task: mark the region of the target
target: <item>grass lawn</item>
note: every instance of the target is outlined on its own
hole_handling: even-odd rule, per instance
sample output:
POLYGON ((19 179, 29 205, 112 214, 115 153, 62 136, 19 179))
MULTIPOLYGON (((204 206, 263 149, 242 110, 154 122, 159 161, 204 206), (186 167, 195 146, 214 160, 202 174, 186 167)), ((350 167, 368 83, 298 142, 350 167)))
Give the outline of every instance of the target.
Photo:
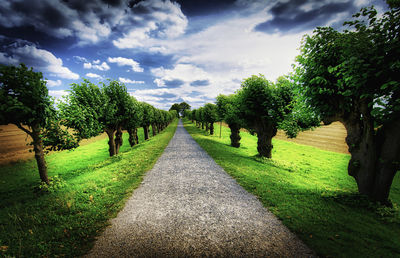
POLYGON ((124 132, 124 142, 117 156, 109 157, 107 139, 103 139, 78 148, 72 151, 53 153, 46 158, 49 170, 49 176, 53 178, 52 185, 48 189, 41 189, 37 188, 40 182, 35 161, 33 160, 0 167, 0 256, 47 257, 67 256, 74 257, 84 254, 92 247, 94 237, 108 225, 108 220, 116 215, 123 207, 126 200, 139 185, 145 172, 152 168, 174 134, 178 121, 176 120, 160 134, 144 142, 143 129, 139 129, 139 138, 140 144, 130 148, 128 140, 128 135, 124 132))
POLYGON ((400 197, 400 172, 396 175, 391 191, 390 197, 394 205, 393 210, 370 202, 358 194, 355 180, 347 174, 347 165, 350 155, 324 151, 310 146, 300 145, 280 140, 273 140, 274 147, 271 161, 257 156, 257 137, 241 131, 241 148, 234 148, 230 146, 230 129, 222 126, 222 138, 219 138, 219 123, 215 125, 215 135, 211 136, 196 127, 189 121, 184 121, 184 126, 192 136, 208 154, 247 190, 252 193, 290 229, 321 256, 348 257, 400 257, 400 217, 399 213, 400 197))

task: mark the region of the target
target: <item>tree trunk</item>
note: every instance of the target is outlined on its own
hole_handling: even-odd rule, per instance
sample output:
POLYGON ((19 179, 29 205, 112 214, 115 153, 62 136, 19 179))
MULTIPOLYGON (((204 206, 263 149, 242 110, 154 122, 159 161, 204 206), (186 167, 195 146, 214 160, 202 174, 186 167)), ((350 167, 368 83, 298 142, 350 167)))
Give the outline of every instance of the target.
POLYGON ((209 124, 207 121, 205 124, 205 129, 208 133, 209 129, 209 124))
POLYGON ((49 181, 47 173, 47 168, 45 159, 43 142, 40 136, 40 129, 39 125, 36 125, 32 127, 32 131, 31 136, 33 140, 33 144, 35 156, 41 181, 47 183, 45 184, 49 184, 49 181))
POLYGON ((137 133, 137 129, 135 128, 136 129, 130 128, 127 129, 129 135, 129 139, 128 140, 131 147, 132 147, 137 144, 135 134, 136 131, 137 133))
POLYGON ((108 142, 109 146, 109 152, 110 156, 114 156, 116 153, 116 148, 114 138, 115 129, 111 128, 108 128, 105 130, 108 136, 109 140, 108 142))
POLYGON ((136 144, 139 144, 139 140, 137 130, 137 128, 135 128, 134 131, 134 139, 136 140, 136 144))
POLYGON ((205 123, 203 122, 201 122, 201 129, 203 129, 204 131, 205 123))
POLYGON ((374 127, 373 119, 370 114, 372 108, 363 103, 358 103, 359 105, 351 112, 337 119, 343 123, 347 131, 346 143, 347 143, 351 157, 348 166, 348 174, 355 178, 358 188, 359 193, 366 195, 372 200, 378 201, 386 205, 391 205, 388 199, 392 182, 395 175, 399 169, 400 153, 400 121, 396 120, 382 126, 376 131, 374 127))
POLYGON ((214 133, 214 123, 210 123, 209 129, 210 131, 210 135, 213 135, 214 133))
POLYGON ((152 133, 153 137, 157 134, 156 130, 157 130, 156 124, 152 124, 152 133))
POLYGON ((117 129, 115 139, 115 154, 118 154, 119 152, 119 150, 123 143, 123 139, 122 137, 123 133, 122 130, 122 126, 120 125, 116 127, 118 128, 117 129))
POLYGON ((263 121, 257 125, 256 130, 258 140, 257 143, 257 149, 259 153, 262 157, 270 158, 272 157, 271 152, 273 147, 272 142, 272 138, 276 135, 277 131, 277 128, 273 124, 263 121))
POLYGON ((228 125, 231 131, 230 140, 231 138, 231 146, 236 147, 236 148, 240 147, 240 138, 241 140, 240 131, 240 126, 239 126, 236 124, 230 124, 228 125))
POLYGON ((383 127, 378 132, 377 138, 377 142, 381 144, 380 149, 379 161, 376 172, 376 178, 374 184, 374 188, 372 194, 373 199, 377 200, 386 205, 391 205, 390 201, 388 200, 391 186, 395 175, 400 169, 400 134, 399 130, 400 126, 400 120, 391 122, 383 127))
POLYGON ((144 131, 144 140, 148 140, 149 138, 149 126, 148 125, 144 125, 143 127, 144 131))

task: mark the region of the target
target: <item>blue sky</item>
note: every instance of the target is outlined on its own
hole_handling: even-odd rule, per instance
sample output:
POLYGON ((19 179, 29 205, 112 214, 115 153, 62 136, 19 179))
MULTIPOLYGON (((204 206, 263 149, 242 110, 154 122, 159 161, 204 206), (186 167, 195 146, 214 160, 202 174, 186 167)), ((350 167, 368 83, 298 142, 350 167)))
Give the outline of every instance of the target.
POLYGON ((261 73, 273 81, 279 76, 289 73, 304 34, 311 34, 315 26, 331 26, 338 28, 356 12, 361 8, 373 4, 380 10, 386 7, 384 0, 296 0, 288 1, 226 0, 222 1, 188 0, 177 1, 165 0, 94 0, 90 1, 74 0, 0 0, 0 64, 17 65, 22 62, 38 71, 43 73, 48 82, 49 94, 57 98, 66 94, 71 83, 80 83, 84 77, 95 83, 111 78, 125 83, 130 94, 159 108, 167 110, 174 103, 185 101, 195 108, 214 101, 217 94, 229 94, 240 88, 240 82, 251 75, 261 73))

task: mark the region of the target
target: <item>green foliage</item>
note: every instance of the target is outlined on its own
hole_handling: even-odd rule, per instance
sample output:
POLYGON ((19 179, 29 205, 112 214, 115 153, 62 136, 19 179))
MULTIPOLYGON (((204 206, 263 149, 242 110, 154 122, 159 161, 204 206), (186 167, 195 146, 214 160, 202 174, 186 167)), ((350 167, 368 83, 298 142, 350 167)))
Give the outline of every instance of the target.
POLYGON ((185 116, 185 112, 186 110, 190 110, 191 106, 188 103, 184 102, 180 102, 182 103, 177 104, 179 103, 174 103, 169 110, 170 111, 174 110, 177 112, 177 116, 179 119, 179 115, 184 116, 185 116))
POLYGON ((183 116, 185 115, 185 111, 188 110, 192 109, 191 108, 191 107, 188 103, 184 102, 181 102, 179 105, 180 110, 179 113, 183 116))
POLYGON ((98 135, 104 131, 105 127, 105 114, 106 110, 105 108, 106 98, 98 86, 85 79, 81 84, 71 83, 71 88, 68 95, 64 97, 64 101, 59 103, 59 109, 61 113, 62 123, 68 128, 73 128, 78 139, 87 139, 98 135))
POLYGON ((270 123, 277 126, 279 122, 282 122, 292 109, 291 104, 293 94, 290 88, 285 84, 274 85, 271 81, 267 80, 262 74, 258 76, 254 75, 242 81, 242 88, 237 92, 238 96, 237 98, 246 128, 251 129, 256 129, 260 123, 270 123))
POLYGON ((143 127, 144 125, 148 126, 154 122, 155 120, 155 110, 153 106, 147 103, 143 102, 141 102, 142 108, 144 113, 142 124, 143 127))
POLYGON ((377 125, 381 125, 399 117, 400 111, 400 62, 398 58, 400 54, 400 43, 398 29, 400 25, 400 9, 392 9, 379 18, 374 8, 365 8, 353 16, 358 19, 345 23, 351 29, 339 32, 329 27, 323 27, 317 28, 312 36, 305 36, 301 46, 301 55, 297 57, 298 66, 296 70, 301 91, 305 96, 304 100, 318 112, 324 118, 341 114, 345 114, 353 110, 357 110, 360 102, 366 103, 370 109, 369 113, 374 118, 377 125))
POLYGON ((43 79, 42 73, 33 71, 32 68, 28 69, 23 63, 18 67, 0 65, 0 124, 7 124, 11 123, 16 125, 21 124, 31 126, 38 124, 41 127, 45 127, 47 123, 47 118, 51 116, 55 111, 52 105, 52 101, 48 93, 46 83, 43 79))
POLYGON ((180 106, 178 103, 174 103, 169 110, 170 111, 175 110, 177 113, 177 118, 179 118, 180 106))
POLYGON ((216 105, 211 103, 208 103, 204 105, 204 121, 209 123, 213 123, 217 121, 218 119, 217 109, 216 105))
POLYGON ((143 107, 140 102, 139 102, 132 96, 130 100, 129 109, 127 115, 126 113, 127 119, 125 125, 126 129, 135 129, 140 127, 143 121, 144 116, 144 112, 143 107))
POLYGON ((127 115, 130 113, 130 109, 132 109, 132 99, 128 93, 125 85, 119 81, 113 80, 109 80, 109 83, 107 84, 102 83, 102 88, 101 88, 103 95, 105 98, 104 107, 104 111, 102 119, 102 122, 106 128, 115 128, 120 125, 124 125, 127 121, 127 120, 132 119, 127 115))

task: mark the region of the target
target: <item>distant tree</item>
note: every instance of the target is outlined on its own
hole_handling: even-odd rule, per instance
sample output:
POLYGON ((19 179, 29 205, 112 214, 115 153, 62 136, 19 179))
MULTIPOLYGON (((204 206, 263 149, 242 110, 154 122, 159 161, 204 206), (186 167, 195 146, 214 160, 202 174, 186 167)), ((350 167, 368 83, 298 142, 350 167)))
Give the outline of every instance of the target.
POLYGON ((180 115, 183 116, 185 115, 185 110, 190 110, 191 108, 191 107, 188 103, 184 102, 181 102, 179 105, 180 110, 179 111, 180 115))
POLYGON ((400 8, 393 8, 378 18, 375 8, 365 8, 353 16, 358 19, 346 23, 351 29, 340 32, 328 27, 317 28, 312 36, 305 37, 301 47, 301 55, 297 57, 297 72, 300 89, 307 104, 312 107, 321 117, 326 125, 337 120, 343 123, 347 131, 346 141, 351 155, 347 172, 356 179, 359 192, 384 203, 388 203, 389 192, 394 177, 400 166, 400 47, 400 8))
POLYGON ((225 95, 221 95, 217 96, 217 113, 221 120, 225 121, 228 125, 231 131, 230 140, 231 138, 231 146, 236 147, 236 148, 240 147, 240 130, 243 126, 244 123, 241 118, 239 103, 237 100, 237 94, 232 94, 227 96, 225 95))
POLYGON ((272 138, 276 135, 279 124, 288 116, 292 109, 293 91, 285 85, 278 87, 268 80, 263 75, 257 76, 253 75, 242 82, 241 89, 237 91, 238 96, 237 99, 245 126, 248 130, 254 130, 257 134, 258 141, 257 144, 257 149, 260 155, 264 157, 271 158, 271 152, 273 147, 272 142, 272 138))
POLYGON ((207 126, 210 132, 210 136, 214 134, 214 124, 218 119, 217 109, 216 105, 211 103, 207 103, 204 107, 204 119, 208 126, 207 126))
POLYGON ((18 67, 0 65, 0 124, 14 124, 21 130, 30 135, 33 141, 32 143, 41 181, 49 184, 49 179, 47 173, 47 167, 45 159, 45 154, 46 150, 61 150, 74 148, 78 146, 78 141, 65 130, 60 127, 59 121, 59 116, 54 107, 54 103, 48 93, 46 83, 43 79, 42 73, 33 71, 22 64, 18 67))
POLYGON ((177 112, 177 116, 179 119, 179 114, 181 110, 181 108, 180 104, 176 103, 174 104, 173 104, 169 110, 169 111, 174 110, 177 112))

